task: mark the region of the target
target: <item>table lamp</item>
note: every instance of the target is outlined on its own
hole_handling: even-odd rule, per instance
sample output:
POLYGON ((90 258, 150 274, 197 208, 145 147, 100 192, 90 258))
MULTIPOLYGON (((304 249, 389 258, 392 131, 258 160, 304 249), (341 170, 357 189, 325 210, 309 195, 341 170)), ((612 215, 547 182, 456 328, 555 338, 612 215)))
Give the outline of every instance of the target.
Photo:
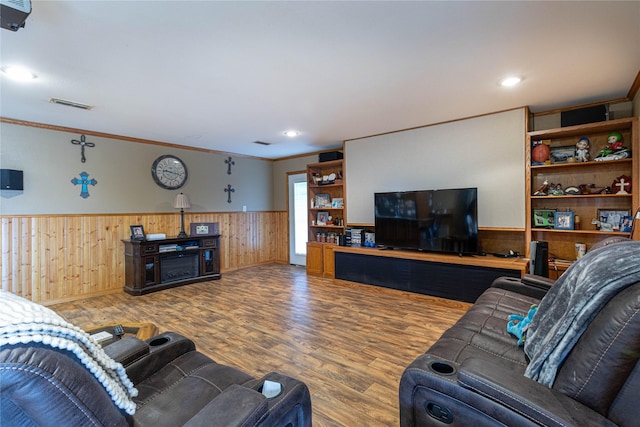
POLYGON ((181 216, 181 230, 177 237, 180 238, 185 238, 189 236, 185 233, 184 220, 184 208, 191 208, 188 196, 182 193, 176 195, 174 202, 174 208, 180 208, 181 216))

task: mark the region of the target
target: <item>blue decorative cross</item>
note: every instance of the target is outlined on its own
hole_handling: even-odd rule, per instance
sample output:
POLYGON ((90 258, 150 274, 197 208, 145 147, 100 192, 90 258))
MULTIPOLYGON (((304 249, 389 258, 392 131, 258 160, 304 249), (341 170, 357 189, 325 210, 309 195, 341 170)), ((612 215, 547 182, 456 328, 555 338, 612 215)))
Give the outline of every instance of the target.
POLYGON ((81 190, 80 197, 87 199, 90 195, 88 191, 88 185, 92 185, 94 186, 97 184, 97 180, 93 179, 88 179, 89 174, 83 171, 79 173, 81 179, 75 178, 71 179, 71 183, 75 185, 81 184, 81 190))
POLYGON ((227 186, 228 187, 223 190, 228 193, 228 198, 227 203, 232 203, 231 197, 231 193, 235 191, 229 183, 227 186))

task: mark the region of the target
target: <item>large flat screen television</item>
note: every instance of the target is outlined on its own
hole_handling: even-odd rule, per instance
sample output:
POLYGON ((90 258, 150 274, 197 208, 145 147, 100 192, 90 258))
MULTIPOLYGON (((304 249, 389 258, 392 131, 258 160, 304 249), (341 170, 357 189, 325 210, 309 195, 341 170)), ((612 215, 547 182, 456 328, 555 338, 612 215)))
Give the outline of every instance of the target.
POLYGON ((381 247, 437 252, 464 254, 474 254, 478 252, 477 188, 463 188, 461 189, 448 189, 375 193, 375 234, 376 244, 381 247))

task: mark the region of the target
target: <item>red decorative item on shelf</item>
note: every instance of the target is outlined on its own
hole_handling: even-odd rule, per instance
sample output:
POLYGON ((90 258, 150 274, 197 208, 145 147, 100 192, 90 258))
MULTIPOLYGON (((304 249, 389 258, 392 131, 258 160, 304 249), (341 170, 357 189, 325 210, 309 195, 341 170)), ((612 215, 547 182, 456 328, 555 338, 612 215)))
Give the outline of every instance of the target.
POLYGON ((534 147, 532 151, 532 161, 539 163, 544 163, 549 159, 550 151, 550 147, 546 144, 542 143, 534 147))
POLYGON ((625 175, 621 175, 614 180, 611 187, 613 194, 630 194, 632 186, 631 183, 632 183, 631 178, 625 175))

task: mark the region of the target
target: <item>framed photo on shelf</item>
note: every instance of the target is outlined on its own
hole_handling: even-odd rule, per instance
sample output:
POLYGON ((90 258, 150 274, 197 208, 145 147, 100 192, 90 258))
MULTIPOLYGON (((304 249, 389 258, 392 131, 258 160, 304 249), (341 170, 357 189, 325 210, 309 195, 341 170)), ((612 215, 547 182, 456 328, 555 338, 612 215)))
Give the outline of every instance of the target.
POLYGON ((612 210, 598 209, 598 215, 599 227, 601 231, 607 231, 620 230, 624 217, 630 216, 630 210, 612 210))
POLYGON ((574 212, 570 211, 556 211, 554 219, 554 229, 563 230, 574 230, 574 212))
POLYGON ((533 209, 533 228, 554 228, 555 221, 555 217, 556 209, 533 209))
POLYGON ((573 158, 575 156, 575 152, 576 148, 574 144, 570 146, 550 147, 550 160, 551 164, 566 163, 569 161, 569 158, 573 158))
POLYGON ((218 234, 218 225, 217 221, 212 223, 190 223, 190 236, 209 236, 218 234))
POLYGON ((338 209, 340 209, 344 207, 344 199, 342 198, 333 198, 331 202, 331 208, 338 209))
POLYGON ((142 225, 132 225, 131 227, 130 225, 131 236, 131 240, 134 241, 142 241, 146 240, 146 238, 143 227, 142 225))
POLYGON ((328 218, 328 212, 324 211, 319 211, 317 214, 317 220, 316 222, 318 226, 323 226, 327 224, 328 218))
POLYGON ((330 208, 331 206, 331 198, 330 194, 320 193, 315 196, 315 200, 316 208, 330 208))
POLYGON ((628 233, 632 232, 633 228, 633 216, 629 215, 627 216, 623 216, 620 223, 620 231, 623 232, 628 232, 628 233))

